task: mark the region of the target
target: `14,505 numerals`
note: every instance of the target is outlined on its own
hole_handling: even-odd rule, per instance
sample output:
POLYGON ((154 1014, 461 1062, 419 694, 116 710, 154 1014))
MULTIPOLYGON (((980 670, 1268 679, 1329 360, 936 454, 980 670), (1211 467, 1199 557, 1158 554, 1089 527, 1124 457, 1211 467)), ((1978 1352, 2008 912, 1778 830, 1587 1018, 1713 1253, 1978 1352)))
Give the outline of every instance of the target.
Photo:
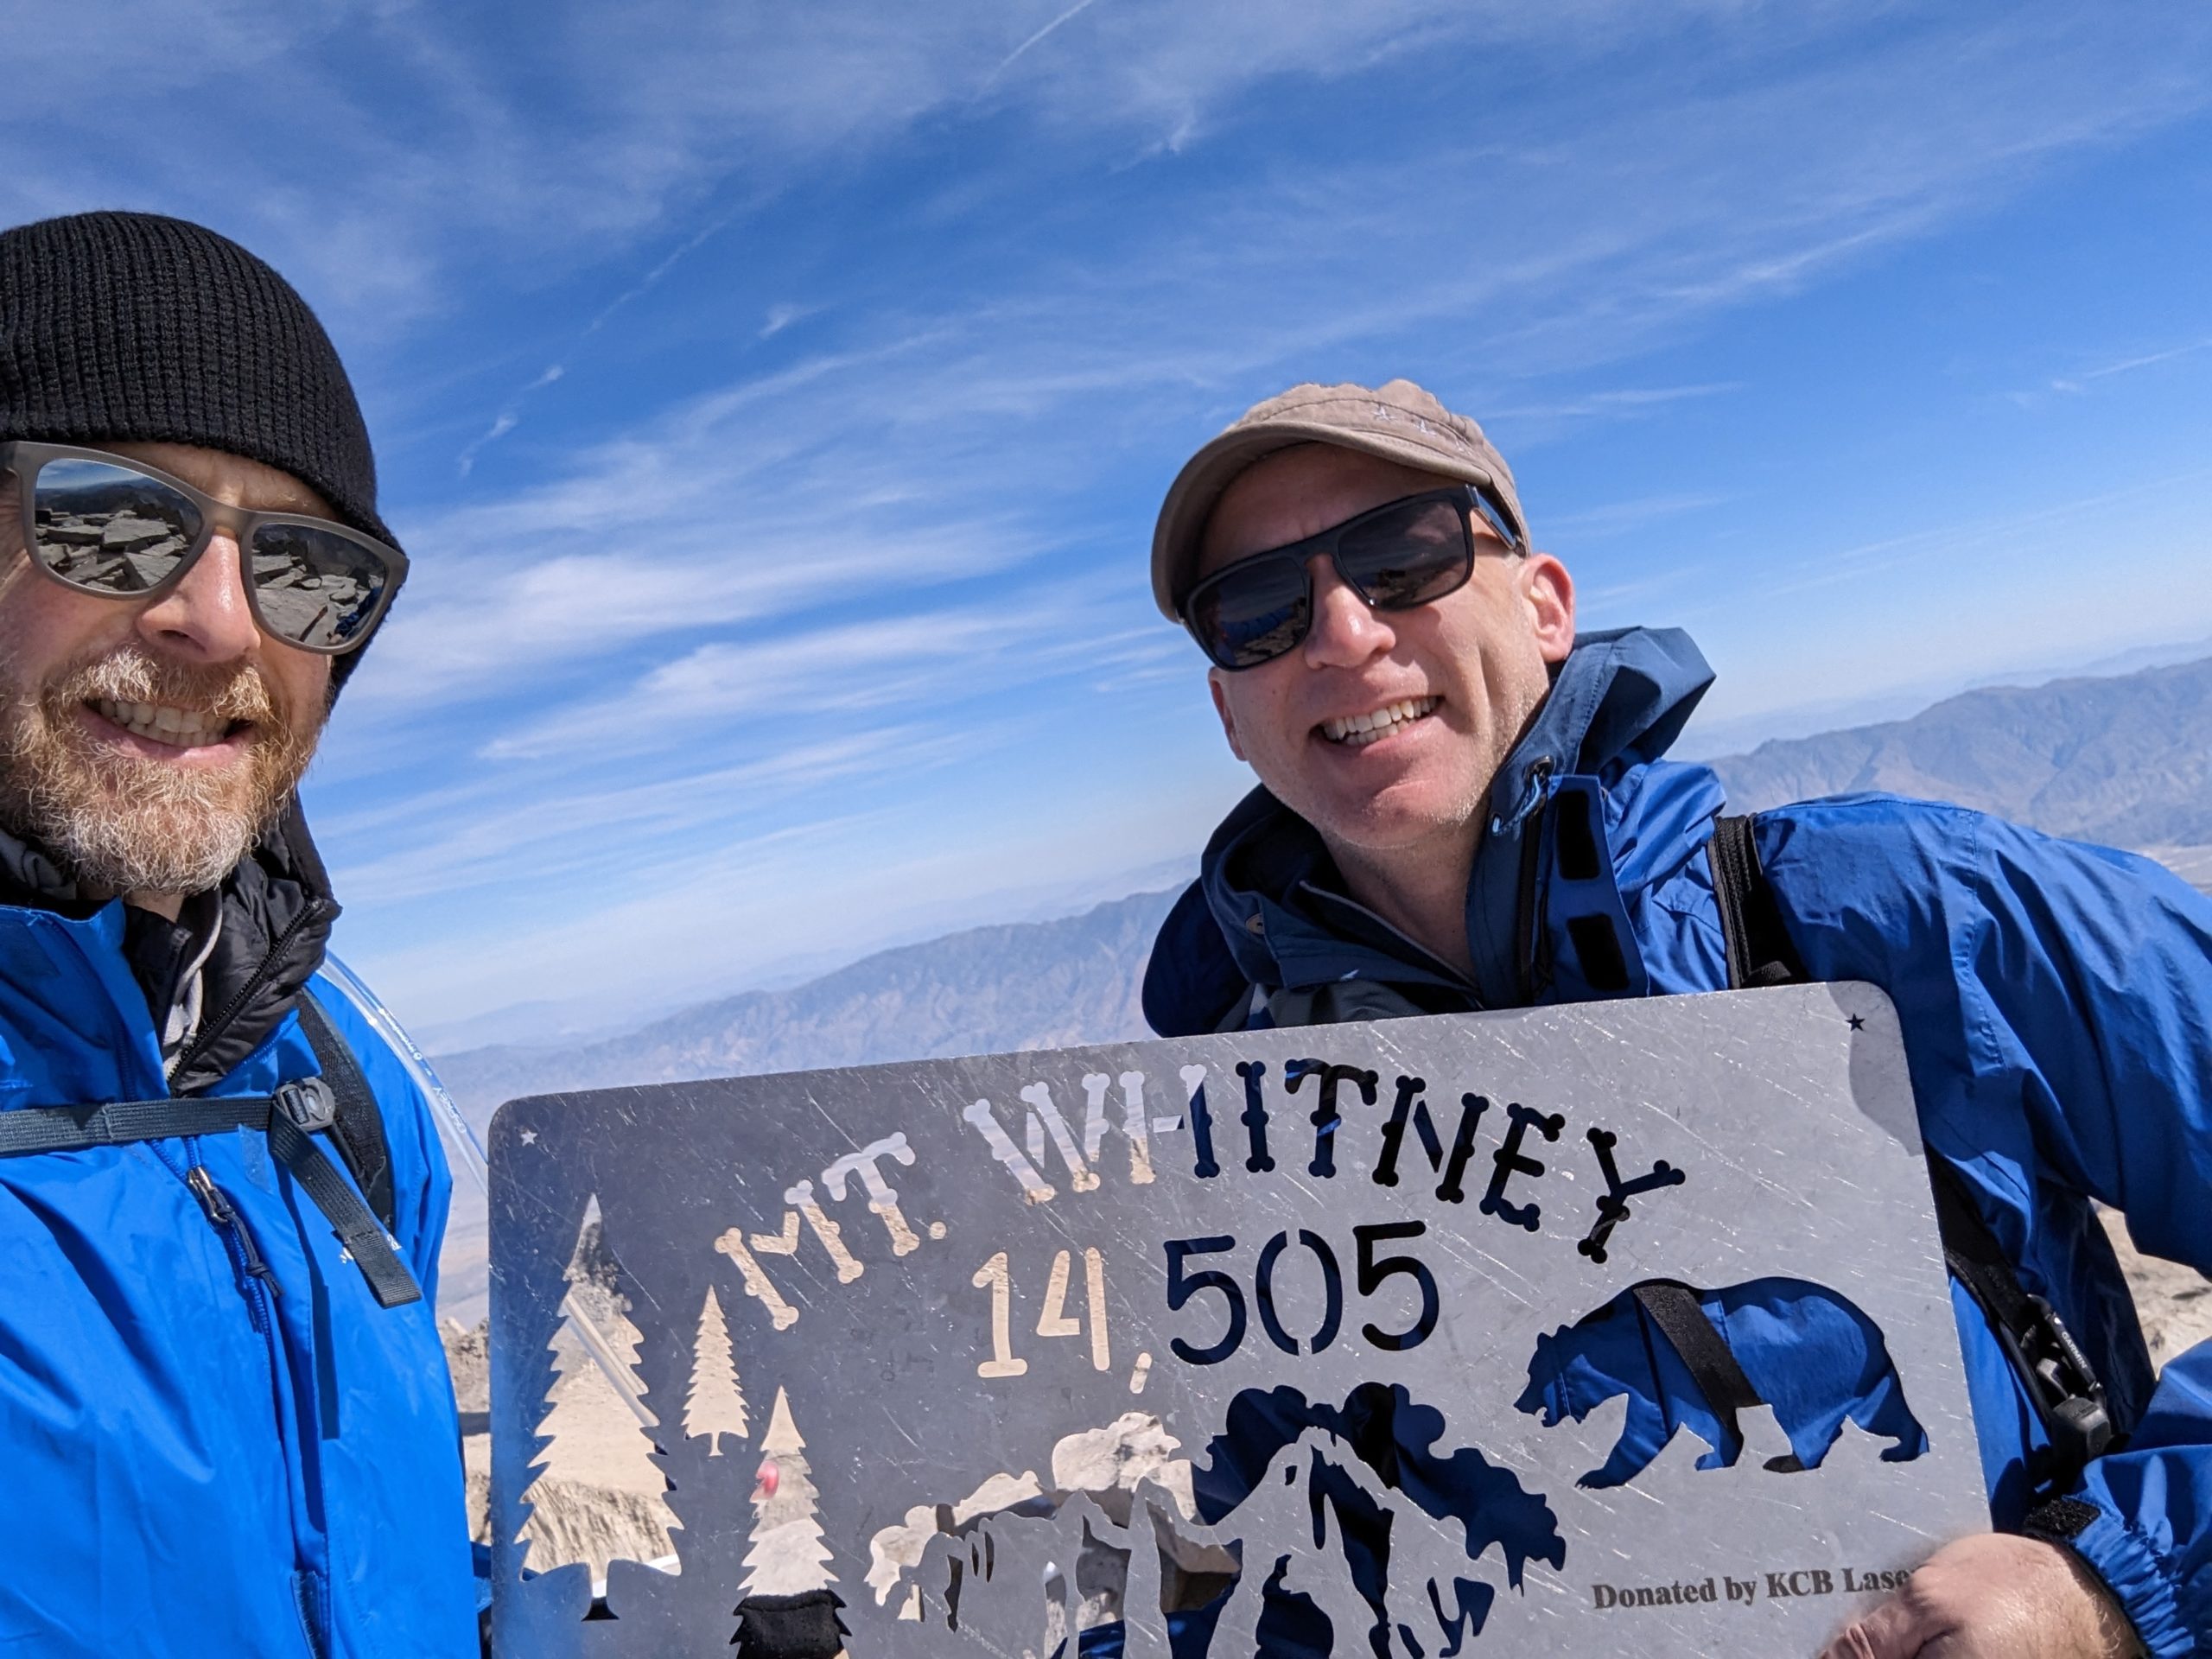
MULTIPOLYGON (((1396 1277, 1409 1278, 1419 1291, 1420 1310, 1413 1323, 1402 1330, 1388 1331, 1372 1321, 1362 1324, 1360 1333, 1372 1346, 1391 1352, 1418 1347, 1434 1331, 1440 1314, 1439 1288, 1428 1266, 1409 1254, 1378 1254, 1379 1246, 1423 1236, 1427 1225, 1419 1220, 1355 1225, 1355 1284, 1361 1298, 1372 1297, 1396 1277)), ((1223 1235, 1165 1242, 1167 1306, 1177 1311, 1205 1291, 1222 1297, 1227 1323, 1219 1338, 1204 1347, 1174 1337, 1169 1345, 1177 1357, 1194 1365, 1218 1364, 1235 1354, 1246 1338, 1250 1321, 1244 1289, 1236 1278, 1219 1266, 1190 1267, 1192 1258, 1224 1255, 1237 1249, 1234 1236, 1223 1235)), ((1253 1305, 1266 1338, 1284 1354, 1319 1353, 1329 1347, 1339 1335, 1344 1312, 1344 1278, 1338 1256, 1327 1241, 1310 1230, 1300 1229, 1294 1243, 1315 1258, 1321 1274, 1323 1308, 1319 1324, 1304 1337, 1288 1331, 1276 1305, 1274 1281, 1279 1266, 1294 1243, 1289 1232, 1277 1232, 1261 1248, 1253 1271, 1253 1305)))

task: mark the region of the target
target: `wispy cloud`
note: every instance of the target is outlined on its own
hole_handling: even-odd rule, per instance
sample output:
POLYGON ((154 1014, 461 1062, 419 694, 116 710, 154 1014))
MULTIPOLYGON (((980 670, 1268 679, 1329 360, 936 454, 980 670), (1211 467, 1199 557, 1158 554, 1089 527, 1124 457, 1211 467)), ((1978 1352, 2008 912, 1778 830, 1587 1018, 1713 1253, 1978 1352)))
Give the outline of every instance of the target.
MULTIPOLYGON (((1133 889, 1099 880, 1140 874, 1157 882, 1162 864, 1185 859, 1207 822, 1235 801, 1235 785, 1204 791, 1121 791, 1043 798, 998 834, 979 836, 975 824, 921 819, 895 805, 821 812, 805 823, 718 842, 652 881, 598 881, 588 867, 560 904, 512 913, 499 931, 501 956, 530 967, 512 982, 571 995, 582 987, 662 986, 690 999, 735 986, 795 951, 857 953, 899 938, 921 937, 1001 916, 1040 889, 1103 898, 1133 889)), ((422 1007, 484 1007, 484 966, 418 938, 398 938, 375 951, 378 966, 422 1007)))
POLYGON ((2063 393, 2082 393, 2098 382, 2158 366, 2212 349, 2212 338, 2207 338, 2109 362, 2050 381, 2050 391, 2063 393))
POLYGON ((1728 497, 1714 493, 1676 492, 1602 504, 1552 516, 1544 522, 1542 540, 1563 550, 1571 542, 1591 543, 1637 531, 1660 522, 1710 511, 1726 503, 1728 497))
MULTIPOLYGON (((871 0, 820 0, 800 29, 772 8, 702 10, 685 0, 641 0, 614 13, 582 0, 554 0, 518 30, 495 18, 404 0, 319 9, 245 0, 184 11, 155 0, 89 12, 52 9, 16 20, 10 61, 40 95, 0 117, 23 162, 6 187, 20 211, 98 194, 127 154, 137 190, 283 242, 289 263, 362 320, 442 308, 452 281, 516 258, 569 270, 664 233, 733 182, 744 201, 789 185, 820 157, 874 146, 989 87, 1045 127, 1147 142, 1190 131, 1265 82, 1289 78, 1339 79, 1421 51, 1532 52, 1610 68, 1681 31, 1712 31, 1729 60, 1770 53, 1783 65, 1810 40, 1866 26, 1865 9, 1821 5, 1764 16, 1728 0, 1591 0, 1535 8, 1503 0, 1279 1, 1261 12, 1146 0, 1036 10, 1027 22, 980 5, 887 13, 871 0), (214 96, 260 71, 282 82, 285 99, 180 130, 167 99, 214 96), (120 80, 163 93, 120 105, 105 92, 120 80), (1080 27, 1085 50, 1057 56, 1046 44, 1080 27)), ((2132 30, 2017 19, 1980 35, 1959 30, 1936 52, 1894 48, 1877 73, 1785 73, 1764 130, 1777 149, 1728 144, 1759 98, 1681 96, 1701 107, 1667 135, 1643 218, 1691 180, 1664 161, 1706 133, 1727 178, 1765 168, 1779 185, 1803 158, 1789 153, 1841 97, 1879 161, 1834 181, 1872 217, 1914 199, 1931 169, 1957 173, 2001 157, 2018 164, 2125 125, 2186 91, 2186 50, 2160 49, 2202 33, 2189 18, 2136 10, 2132 30), (2044 96, 2011 101, 2010 132, 1991 131, 1991 111, 2031 86, 2044 96), (1915 97, 1924 100, 1903 133, 1893 118, 1915 97)), ((1870 223, 1688 283, 1689 298, 1722 300, 1734 285, 1784 284, 1882 231, 1870 223)), ((713 213, 645 270, 645 289, 730 222, 713 213)), ((1502 235, 1471 255, 1528 245, 1529 218, 1487 214, 1502 235)), ((1807 213, 1828 218, 1836 204, 1814 194, 1807 213)))
POLYGON ((910 772, 944 761, 950 749, 944 734, 894 725, 798 744, 766 744, 755 758, 611 789, 601 785, 537 793, 520 805, 500 779, 485 778, 410 798, 404 805, 340 815, 326 828, 336 834, 384 839, 410 819, 435 823, 438 831, 348 868, 348 897, 360 903, 385 905, 509 883, 518 860, 526 861, 540 880, 565 881, 604 868, 610 846, 622 846, 641 864, 673 852, 672 865, 688 862, 696 836, 772 819, 790 803, 859 777, 881 778, 895 766, 910 772))
POLYGON ((705 644, 659 666, 614 696, 566 709, 534 725, 495 739, 481 752, 486 760, 528 759, 575 745, 601 746, 618 740, 632 752, 686 743, 702 728, 760 721, 786 725, 823 719, 847 720, 867 710, 969 698, 1007 679, 1007 654, 1021 652, 1016 671, 1034 678, 1039 643, 1066 639, 1074 620, 1065 607, 981 605, 834 625, 796 636, 705 644))
MULTIPOLYGON (((1198 680, 1185 643, 1146 620, 1137 576, 1147 501, 1176 459, 1162 427, 1197 435, 1290 378, 1413 372, 1484 417, 1511 454, 1761 396, 1740 373, 1639 381, 1605 368, 1750 302, 1769 303, 2018 188, 2050 156, 2117 142, 2206 96, 2195 82, 2134 73, 2091 41, 2070 68, 2108 92, 2050 118, 2050 39, 1958 32, 1942 54, 1873 44, 1848 62, 1604 99, 1560 112, 1541 141, 1478 112, 1411 173, 1395 148, 1302 155, 1294 168, 1251 162, 1233 194, 1154 193, 1128 219, 1109 200, 1058 194, 1011 218, 986 193, 933 226, 959 246, 958 281, 918 260, 887 297, 878 274, 770 266, 750 340, 777 349, 802 315, 836 320, 791 354, 607 432, 536 480, 410 524, 423 575, 359 679, 354 776, 374 776, 460 706, 486 796, 521 804, 488 815, 489 839, 446 833, 382 854, 362 877, 386 895, 569 879, 601 830, 578 785, 620 757, 607 798, 626 836, 667 813, 675 830, 638 843, 644 866, 670 879, 698 868, 697 836, 756 822, 672 809, 673 800, 764 791, 817 815, 850 791, 906 792, 937 769, 967 780, 1031 729, 1056 774, 1080 773, 1098 713, 1179 709, 1198 680), (1131 499, 1100 496, 1104 457, 1155 455, 1131 499), (504 861, 488 850, 516 819, 582 829, 524 834, 504 861)), ((1288 55, 1205 76, 1198 64, 1228 40, 1185 27, 1173 45, 1184 94, 1134 91, 1109 67, 1089 117, 1160 129, 1255 76, 1294 73, 1288 55)), ((1727 493, 1689 486, 1575 508, 1548 520, 1548 540, 1587 546, 1694 520, 1727 504, 1727 493)), ((1002 105, 1064 73, 1058 40, 1084 30, 1087 59, 1146 13, 1117 5, 1044 14, 1013 42, 1025 90, 987 83, 1002 105)), ((1710 592, 1713 566, 1680 560, 1590 582, 1585 604, 1610 620, 1710 592)), ((1768 573, 1777 594, 1905 567, 1923 548, 1859 548, 1768 573)), ((1297 50, 1348 52, 1307 73, 1348 73, 1349 23, 1298 10, 1289 32, 1297 50)), ((1370 40, 1378 52, 1460 24, 1427 12, 1370 40)), ((895 216, 880 227, 888 252, 942 246, 895 216)))
POLYGON ((771 339, 813 313, 816 308, 791 302, 781 302, 770 307, 756 337, 764 340, 771 339))
MULTIPOLYGON (((1726 0, 1276 0, 1255 7, 1058 0, 914 9, 849 0, 789 9, 555 0, 527 15, 423 3, 125 1, 10 20, 11 69, 30 95, 0 110, 12 157, 0 210, 17 216, 119 200, 196 214, 241 236, 304 283, 361 372, 416 575, 345 699, 314 800, 374 957, 419 995, 499 1001, 601 970, 645 977, 739 936, 763 959, 959 913, 1027 859, 1052 878, 1185 848, 1238 777, 1215 753, 1192 652, 1147 610, 1141 568, 1157 494, 1192 442, 1289 381, 1412 375, 1483 418, 1541 495, 1542 534, 1588 563, 1585 600, 1611 614, 1902 582, 1935 550, 1986 567, 2014 525, 1964 543, 1902 543, 1845 512, 1777 553, 1750 532, 1783 488, 1683 455, 1683 431, 1751 429, 1793 401, 1759 349, 1731 334, 1920 240, 1967 234, 2021 194, 2209 107, 2212 18, 2190 7, 2124 6, 2124 22, 2054 3, 1970 16, 1821 0, 1780 9, 1726 0), (509 977, 487 992, 466 965, 496 938, 509 977), (624 892, 592 890, 619 847, 624 892)), ((2104 386, 2202 350, 2202 341, 2092 364, 2065 378, 2104 386)))
POLYGON ((1027 37, 995 67, 985 79, 984 87, 987 91, 1010 68, 1033 48, 1096 3, 1097 0, 1076 0, 1075 3, 1068 7, 1027 37))

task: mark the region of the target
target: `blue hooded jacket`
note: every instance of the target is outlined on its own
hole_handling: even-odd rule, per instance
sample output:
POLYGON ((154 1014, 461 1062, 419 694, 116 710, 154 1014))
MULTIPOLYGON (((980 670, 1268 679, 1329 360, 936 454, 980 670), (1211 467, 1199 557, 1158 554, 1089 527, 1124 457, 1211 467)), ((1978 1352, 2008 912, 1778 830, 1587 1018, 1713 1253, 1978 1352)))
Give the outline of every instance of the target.
MULTIPOLYGON (((320 889, 321 866, 299 836, 246 871, 257 909, 226 890, 222 933, 234 971, 175 1081, 180 1093, 257 1096, 320 1070, 294 1010, 296 995, 314 995, 353 1051, 380 1106, 397 1207, 393 1234, 425 1300, 380 1308, 321 1211, 254 1129, 0 1159, 0 1441, 8 1498, 0 1516, 0 1655, 148 1659, 459 1659, 479 1650, 456 1414, 433 1308, 449 1181, 429 1108, 400 1062, 343 995, 313 973, 334 906, 320 889), (238 1219, 219 1227, 187 1179, 195 1172, 238 1219)), ((66 902, 0 904, 0 1109, 162 1097, 171 1092, 147 995, 131 969, 125 907, 66 902)))
MULTIPOLYGON (((2142 1249, 2212 1274, 2212 1058, 2199 1011, 2212 1007, 2212 905, 2154 863, 2111 849, 2058 841, 1957 806, 1859 794, 1760 813, 1756 844, 1790 941, 1812 978, 1872 982, 1897 1005, 1926 1141, 1960 1169, 2026 1288, 2050 1300, 2103 1381, 2124 1449, 2095 1460, 2057 1511, 2069 1545, 2109 1586, 2150 1652, 2164 1659, 2212 1644, 2212 1343, 2172 1360, 2156 1381, 2126 1285, 2091 1205, 2118 1207, 2142 1249)), ((1242 803, 1209 842, 1199 878, 1162 925, 1144 988, 1147 1018, 1166 1037, 1234 1028, 1726 988, 1729 976, 1707 845, 1726 799, 1713 771, 1662 759, 1712 679, 1703 658, 1681 632, 1632 630, 1581 638, 1528 733, 1497 773, 1466 897, 1472 983, 1341 893, 1319 835, 1262 789, 1242 803), (1560 837, 1579 818, 1601 833, 1601 849, 1560 837)), ((1955 1282, 1952 1292, 1995 1526, 2019 1529, 2044 1429, 1979 1306, 1955 1282)))

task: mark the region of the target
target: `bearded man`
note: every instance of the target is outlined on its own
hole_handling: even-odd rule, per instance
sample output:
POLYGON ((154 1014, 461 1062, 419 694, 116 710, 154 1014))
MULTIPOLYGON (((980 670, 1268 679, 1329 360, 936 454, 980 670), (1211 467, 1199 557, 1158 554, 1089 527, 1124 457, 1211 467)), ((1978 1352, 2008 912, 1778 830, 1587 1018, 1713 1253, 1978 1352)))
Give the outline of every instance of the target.
POLYGON ((92 213, 0 232, 0 1263, 1 1648, 43 1656, 457 1656, 478 1650, 455 1408, 431 1308, 449 1183, 428 1103, 376 1028, 320 970, 336 906, 295 795, 337 690, 403 581, 407 564, 378 514, 372 450, 343 365, 301 296, 253 255, 200 226, 142 214, 92 213))

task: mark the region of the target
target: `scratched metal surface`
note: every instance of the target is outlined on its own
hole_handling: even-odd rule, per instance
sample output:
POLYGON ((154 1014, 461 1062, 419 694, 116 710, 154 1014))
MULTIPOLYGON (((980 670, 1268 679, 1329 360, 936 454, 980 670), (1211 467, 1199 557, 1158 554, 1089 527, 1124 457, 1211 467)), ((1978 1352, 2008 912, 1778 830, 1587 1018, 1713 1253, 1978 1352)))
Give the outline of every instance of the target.
POLYGON ((1895 1014, 1872 987, 1830 985, 933 1062, 528 1099, 502 1108, 491 1136, 495 1633, 499 1653, 535 1658, 726 1651, 769 1523, 816 1528, 797 1555, 841 1595, 854 1658, 1053 1655, 1069 1626, 1126 1612, 1129 1654, 1166 1654, 1161 1601, 1220 1592, 1205 1563, 1256 1562, 1216 1605, 1215 1657, 1285 1649, 1262 1582, 1276 1573, 1327 1619, 1337 1652, 1435 1654, 1808 1652, 1866 1597, 1856 1587, 1986 1522, 1972 1429, 1895 1014), (1897 1390, 1926 1449, 1845 1424, 1818 1469, 1769 1469, 1828 1400, 1752 1410, 1733 1466, 1696 1467, 1709 1446, 1687 1426, 1625 1481, 1592 1487, 1642 1461, 1616 1446, 1640 1391, 1615 1332, 1628 1287, 1660 1276, 1744 1299, 1810 1296, 1834 1333, 1873 1329, 1863 1384, 1897 1390), (679 1532, 680 1573, 616 1562, 597 1618, 582 1567, 524 1578, 521 1530, 565 1271, 594 1196, 639 1343, 636 1363, 679 1532), (1052 1490, 1055 1446, 1135 1413, 1153 1414, 1215 1499, 1206 1515, 1184 1516, 1173 1469, 1087 1493, 1052 1490), (704 1301, 723 1310, 748 1433, 686 1437, 704 1301), (1295 1389, 1238 1481, 1214 1440, 1242 1393, 1295 1389), (1168 1307, 1170 1241, 1190 1241, 1182 1271, 1224 1270, 1245 1306, 1242 1341, 1213 1363, 1179 1357, 1227 1344, 1229 1293, 1206 1287, 1168 1307), (753 1480, 778 1393, 806 1446, 765 1520, 753 1480), (938 1535, 938 1520, 995 1474, 1033 1475, 1043 1497, 938 1535), (1287 1092, 1285 1073, 1313 1061, 1375 1074, 1373 1102, 1342 1071, 1332 1120, 1317 1073, 1287 1092), (1399 1433, 1435 1464, 1373 1454, 1373 1405, 1395 1397, 1399 1433), (1408 1255, 1433 1279, 1437 1317, 1424 1335, 1420 1276, 1403 1268, 1362 1286, 1358 1228, 1378 1271, 1408 1255), (1579 1357, 1582 1380, 1552 1427, 1531 1389, 1579 1357), (1617 1180, 1651 1183, 1611 1209, 1593 1130, 1612 1136, 1617 1180), (1468 1095, 1480 1096, 1455 1203, 1447 1182, 1468 1095), (1267 1156, 1256 1158, 1242 1065, 1255 1066, 1267 1156), (1426 1082, 1403 1115, 1394 1166, 1387 1156, 1402 1077, 1426 1082), (1407 1470, 1457 1469, 1445 1498, 1407 1470), (1319 1243, 1340 1269, 1342 1308, 1334 1313, 1319 1243))

